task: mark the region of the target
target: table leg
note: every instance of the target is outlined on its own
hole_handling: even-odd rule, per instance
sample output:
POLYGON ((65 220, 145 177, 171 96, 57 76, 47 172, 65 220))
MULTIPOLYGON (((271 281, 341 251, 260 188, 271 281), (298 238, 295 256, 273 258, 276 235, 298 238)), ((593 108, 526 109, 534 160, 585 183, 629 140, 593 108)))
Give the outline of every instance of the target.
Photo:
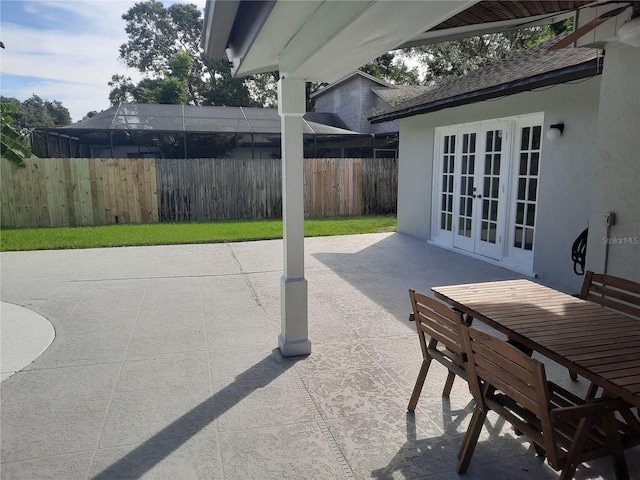
POLYGON ((617 423, 614 412, 607 412, 600 417, 606 434, 606 439, 614 468, 615 476, 617 480, 629 480, 629 474, 617 426, 617 423))

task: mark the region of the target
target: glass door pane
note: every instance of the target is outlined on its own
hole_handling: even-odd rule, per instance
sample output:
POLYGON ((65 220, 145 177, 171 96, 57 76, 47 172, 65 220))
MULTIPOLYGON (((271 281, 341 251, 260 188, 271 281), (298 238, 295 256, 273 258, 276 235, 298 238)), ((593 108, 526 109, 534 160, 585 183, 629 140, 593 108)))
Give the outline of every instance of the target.
POLYGON ((467 250, 473 251, 474 238, 473 237, 475 225, 474 212, 474 201, 476 194, 476 145, 477 133, 474 131, 461 133, 459 137, 461 140, 458 165, 459 169, 457 173, 456 205, 455 206, 456 210, 454 229, 454 246, 467 250))
POLYGON ((534 251, 535 216, 537 203, 538 175, 540 160, 542 125, 521 127, 520 136, 520 143, 518 151, 519 157, 518 161, 515 206, 515 217, 512 248, 522 251, 534 251))
POLYGON ((506 125, 502 128, 495 128, 499 125, 494 125, 492 129, 486 130, 483 135, 484 139, 483 162, 481 170, 478 174, 478 182, 482 185, 482 189, 478 193, 477 198, 481 205, 478 224, 479 229, 476 248, 477 253, 499 259, 502 253, 501 241, 502 237, 502 202, 504 189, 503 184, 503 173, 507 158, 504 157, 506 150, 506 125))
POLYGON ((455 164, 456 144, 456 135, 447 135, 443 137, 442 163, 441 192, 439 215, 439 229, 451 232, 453 228, 454 185, 455 164))

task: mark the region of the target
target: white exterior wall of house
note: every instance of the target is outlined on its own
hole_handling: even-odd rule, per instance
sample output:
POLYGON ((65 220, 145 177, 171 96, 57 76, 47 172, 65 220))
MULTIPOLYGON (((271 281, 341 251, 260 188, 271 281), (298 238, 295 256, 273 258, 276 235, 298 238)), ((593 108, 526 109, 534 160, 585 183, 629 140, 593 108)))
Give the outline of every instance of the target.
POLYGON ((432 226, 434 143, 436 139, 436 128, 496 119, 513 120, 514 117, 537 113, 544 113, 543 134, 551 124, 564 122, 565 128, 563 136, 552 141, 543 136, 538 189, 535 238, 531 269, 540 279, 568 292, 577 293, 583 278, 574 273, 571 252, 573 241, 588 225, 591 182, 597 144, 597 122, 600 82, 600 76, 569 85, 558 85, 535 92, 526 92, 490 101, 453 108, 400 120, 400 138, 398 204, 398 231, 431 241, 435 230, 432 226))
POLYGON ((592 132, 598 139, 592 191, 589 246, 587 252, 587 267, 592 270, 607 273, 640 282, 640 115, 640 49, 612 43, 607 46, 600 96, 600 107, 597 128, 592 132), (613 211, 616 215, 616 223, 607 231, 603 221, 603 214, 613 211))

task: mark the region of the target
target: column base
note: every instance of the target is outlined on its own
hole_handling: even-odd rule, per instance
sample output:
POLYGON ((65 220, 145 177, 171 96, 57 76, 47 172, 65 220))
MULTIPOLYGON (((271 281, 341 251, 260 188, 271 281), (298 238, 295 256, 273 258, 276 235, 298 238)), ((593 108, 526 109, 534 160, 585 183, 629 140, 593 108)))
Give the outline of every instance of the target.
POLYGON ((283 356, 287 357, 307 355, 311 354, 311 343, 308 339, 295 341, 288 341, 281 335, 279 335, 278 340, 278 347, 281 352, 283 356))
POLYGON ((307 281, 303 278, 288 278, 282 275, 281 280, 281 332, 279 338, 279 348, 284 356, 288 356, 307 355, 311 353, 310 342, 308 338, 308 314, 307 291, 307 281))

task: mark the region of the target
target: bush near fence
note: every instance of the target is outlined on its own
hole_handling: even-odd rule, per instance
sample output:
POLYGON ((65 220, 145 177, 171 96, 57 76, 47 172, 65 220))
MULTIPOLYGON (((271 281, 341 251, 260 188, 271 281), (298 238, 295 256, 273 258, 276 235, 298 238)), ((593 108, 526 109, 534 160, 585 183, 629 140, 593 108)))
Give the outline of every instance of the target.
MULTIPOLYGON (((26 168, 19 167, 4 159, 0 163, 0 178, 2 209, 0 223, 2 227, 29 227, 99 225, 119 223, 142 223, 170 221, 198 221, 239 219, 280 218, 282 214, 281 159, 242 160, 238 159, 169 159, 35 158, 25 160, 26 168)), ((305 217, 396 213, 397 199, 397 159, 323 158, 305 160, 305 217)))

